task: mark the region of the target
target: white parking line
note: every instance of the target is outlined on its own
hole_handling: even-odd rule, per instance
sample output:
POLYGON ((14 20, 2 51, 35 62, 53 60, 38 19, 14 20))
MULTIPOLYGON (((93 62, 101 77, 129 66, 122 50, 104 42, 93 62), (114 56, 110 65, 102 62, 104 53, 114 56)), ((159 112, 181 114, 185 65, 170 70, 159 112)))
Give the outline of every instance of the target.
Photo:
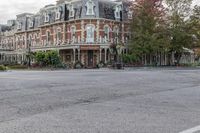
POLYGON ((0 75, 0 79, 9 79, 22 80, 40 80, 40 78, 29 78, 23 77, 25 78, 17 77, 5 76, 1 77, 0 75))
POLYGON ((200 131, 200 125, 195 127, 194 127, 190 129, 188 129, 184 131, 180 132, 181 133, 194 133, 198 131, 200 131))

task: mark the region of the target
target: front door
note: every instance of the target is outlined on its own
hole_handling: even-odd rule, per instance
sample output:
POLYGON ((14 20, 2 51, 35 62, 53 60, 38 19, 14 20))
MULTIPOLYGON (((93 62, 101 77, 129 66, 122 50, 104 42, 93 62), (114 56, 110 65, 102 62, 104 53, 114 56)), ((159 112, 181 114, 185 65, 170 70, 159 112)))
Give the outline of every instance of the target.
POLYGON ((93 59, 93 52, 94 51, 90 50, 88 52, 88 67, 93 67, 93 62, 94 64, 93 59))

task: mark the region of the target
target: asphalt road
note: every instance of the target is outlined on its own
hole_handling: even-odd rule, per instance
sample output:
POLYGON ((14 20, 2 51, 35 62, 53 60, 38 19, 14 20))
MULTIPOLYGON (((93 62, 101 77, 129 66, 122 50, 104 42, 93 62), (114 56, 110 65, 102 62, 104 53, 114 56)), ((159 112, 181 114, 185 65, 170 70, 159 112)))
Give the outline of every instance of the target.
POLYGON ((0 72, 0 133, 177 133, 200 125, 200 70, 168 69, 132 69, 128 70, 80 70, 58 71, 18 71, 0 72))

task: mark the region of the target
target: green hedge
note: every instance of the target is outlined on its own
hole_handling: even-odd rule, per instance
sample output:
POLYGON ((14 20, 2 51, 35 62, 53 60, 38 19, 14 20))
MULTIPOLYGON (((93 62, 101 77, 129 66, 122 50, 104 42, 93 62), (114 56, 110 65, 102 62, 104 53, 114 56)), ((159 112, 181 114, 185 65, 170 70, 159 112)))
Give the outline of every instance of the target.
POLYGON ((11 65, 13 66, 8 66, 9 69, 27 69, 28 67, 27 66, 19 65, 11 65))
POLYGON ((6 67, 2 65, 0 65, 0 71, 5 71, 6 69, 6 67))

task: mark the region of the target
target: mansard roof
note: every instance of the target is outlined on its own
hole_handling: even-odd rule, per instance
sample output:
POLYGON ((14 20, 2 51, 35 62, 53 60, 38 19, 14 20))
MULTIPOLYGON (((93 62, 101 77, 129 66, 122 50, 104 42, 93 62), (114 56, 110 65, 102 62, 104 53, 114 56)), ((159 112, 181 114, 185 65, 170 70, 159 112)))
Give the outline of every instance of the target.
MULTIPOLYGON (((11 30, 14 26, 17 30, 17 25, 21 24, 21 27, 19 31, 24 31, 29 29, 29 22, 30 24, 34 23, 34 26, 30 29, 34 29, 44 25, 54 23, 58 21, 66 21, 76 19, 87 19, 94 18, 107 19, 119 21, 124 21, 128 20, 128 10, 127 10, 129 5, 125 4, 126 3, 122 1, 124 0, 115 0, 117 1, 109 0, 92 0, 94 9, 93 13, 88 15, 87 10, 87 2, 90 0, 57 0, 57 4, 53 4, 47 5, 42 8, 37 12, 35 14, 29 13, 24 13, 16 15, 17 17, 16 22, 15 20, 15 25, 11 27, 11 30), (69 15, 70 11, 71 10, 67 7, 71 4, 73 5, 74 13, 73 17, 69 15), (56 15, 58 12, 58 7, 62 7, 62 11, 60 11, 60 18, 56 20, 56 15), (116 13, 116 6, 119 6, 117 5, 124 5, 120 7, 124 8, 116 13), (48 17, 48 21, 44 20, 48 17), (118 17, 116 17, 116 14, 118 14, 118 17)), ((1 29, 6 30, 5 26, 0 26, 1 29)))
POLYGON ((4 25, 0 25, 0 32, 4 32, 10 30, 12 28, 10 26, 4 25))
POLYGON ((17 18, 30 16, 35 15, 31 13, 23 13, 21 14, 16 15, 17 17, 17 18))

